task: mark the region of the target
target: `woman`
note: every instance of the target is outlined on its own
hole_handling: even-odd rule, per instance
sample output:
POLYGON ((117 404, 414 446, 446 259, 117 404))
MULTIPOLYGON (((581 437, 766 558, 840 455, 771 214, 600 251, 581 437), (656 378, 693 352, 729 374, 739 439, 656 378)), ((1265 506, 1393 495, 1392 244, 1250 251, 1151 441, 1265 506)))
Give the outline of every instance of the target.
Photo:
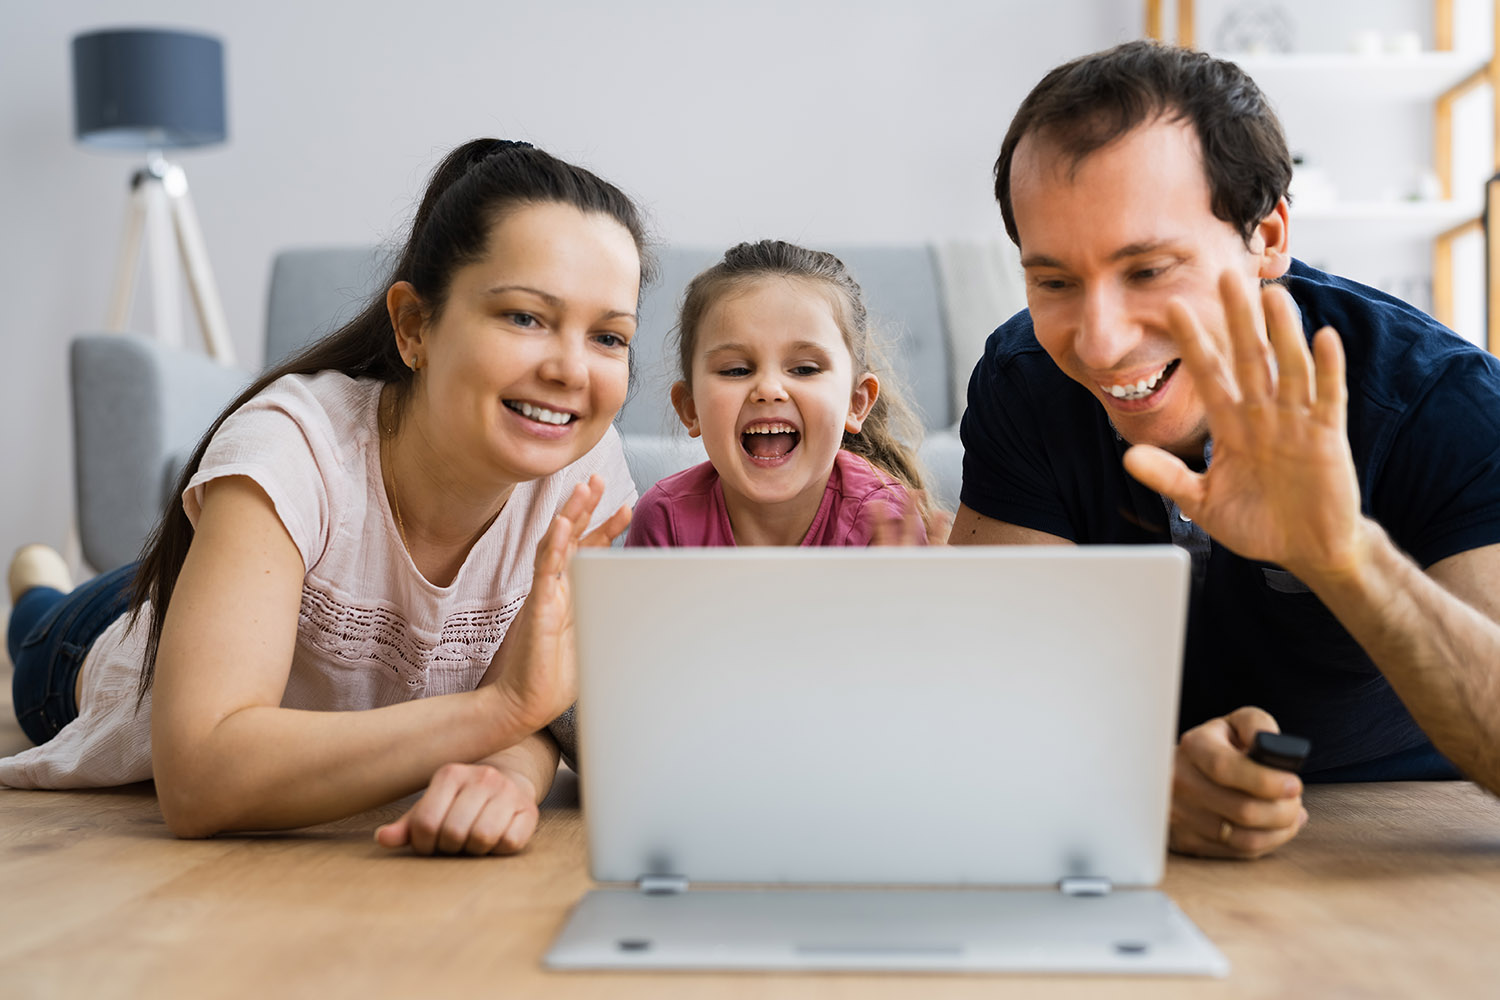
POLYGON ((566 562, 578 545, 607 544, 624 530, 635 495, 612 422, 625 397, 644 249, 643 227, 631 201, 609 183, 526 144, 477 139, 452 152, 433 174, 386 292, 350 324, 263 375, 226 410, 200 444, 138 569, 123 568, 68 594, 38 586, 48 561, 25 549, 13 570, 12 652, 18 718, 38 746, 0 763, 0 783, 45 787, 97 786, 154 778, 167 826, 178 836, 302 826, 356 813, 423 788, 423 799, 376 838, 424 853, 514 851, 528 840, 571 726, 562 714, 575 694, 566 562))

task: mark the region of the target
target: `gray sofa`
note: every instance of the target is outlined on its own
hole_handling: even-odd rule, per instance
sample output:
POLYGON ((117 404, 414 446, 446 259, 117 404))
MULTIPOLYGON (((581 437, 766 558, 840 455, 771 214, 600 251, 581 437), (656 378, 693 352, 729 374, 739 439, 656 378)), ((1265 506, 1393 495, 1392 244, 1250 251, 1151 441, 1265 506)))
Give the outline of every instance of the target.
MULTIPOLYGON (((75 438, 75 478, 83 555, 88 564, 102 571, 135 558, 158 518, 183 463, 215 415, 253 377, 251 371, 221 366, 198 354, 165 346, 150 338, 131 334, 85 334, 75 338, 70 355, 75 438)), ((893 360, 928 431, 921 450, 938 501, 951 510, 957 503, 962 453, 957 437, 962 375, 974 364, 983 335, 1009 313, 1004 310, 966 323, 963 337, 953 337, 955 302, 969 293, 952 291, 955 270, 936 246, 830 247, 845 261, 865 288, 871 316, 892 350, 893 360)), ((683 433, 667 398, 674 376, 667 344, 683 289, 693 275, 719 258, 723 248, 673 247, 660 253, 660 278, 642 296, 638 334, 633 343, 634 386, 618 421, 633 476, 641 492, 662 477, 705 459, 700 444, 683 433)), ((385 255, 369 248, 323 248, 284 251, 273 261, 265 334, 265 363, 272 363, 351 317, 382 280, 385 255)))

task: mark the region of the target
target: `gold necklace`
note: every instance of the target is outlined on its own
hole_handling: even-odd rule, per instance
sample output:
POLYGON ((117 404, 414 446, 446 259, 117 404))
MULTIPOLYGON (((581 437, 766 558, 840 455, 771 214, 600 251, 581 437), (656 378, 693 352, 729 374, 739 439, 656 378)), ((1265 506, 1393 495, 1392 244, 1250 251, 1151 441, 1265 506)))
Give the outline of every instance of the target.
POLYGON ((399 503, 398 488, 393 452, 394 448, 395 428, 387 424, 384 428, 389 445, 386 450, 387 454, 387 461, 384 465, 388 466, 391 479, 390 498, 393 511, 397 522, 399 534, 404 547, 410 557, 411 551, 405 530, 399 503))
POLYGON ((392 464, 391 472, 392 484, 391 497, 401 539, 409 555, 412 554, 405 530, 399 503, 398 489, 394 464, 392 464))

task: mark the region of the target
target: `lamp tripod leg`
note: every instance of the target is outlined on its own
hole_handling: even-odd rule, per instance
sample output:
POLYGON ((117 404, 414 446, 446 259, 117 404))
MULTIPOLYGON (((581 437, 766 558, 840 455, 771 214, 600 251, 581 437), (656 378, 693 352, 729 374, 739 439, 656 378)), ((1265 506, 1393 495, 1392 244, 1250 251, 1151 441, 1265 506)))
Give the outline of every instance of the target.
POLYGON ((139 173, 132 179, 123 235, 117 257, 116 276, 106 320, 106 329, 113 332, 123 332, 128 325, 145 229, 147 210, 147 197, 143 188, 145 183, 139 173))
POLYGON ((178 348, 183 342, 183 323, 179 253, 174 239, 171 206, 161 178, 154 178, 143 185, 147 202, 146 225, 146 243, 150 266, 149 278, 153 303, 154 324, 153 333, 162 343, 178 348))
POLYGON ((180 252, 208 354, 222 364, 231 365, 235 363, 234 349, 228 333, 228 326, 210 264, 207 251, 183 171, 176 166, 169 168, 163 186, 170 206, 180 252))

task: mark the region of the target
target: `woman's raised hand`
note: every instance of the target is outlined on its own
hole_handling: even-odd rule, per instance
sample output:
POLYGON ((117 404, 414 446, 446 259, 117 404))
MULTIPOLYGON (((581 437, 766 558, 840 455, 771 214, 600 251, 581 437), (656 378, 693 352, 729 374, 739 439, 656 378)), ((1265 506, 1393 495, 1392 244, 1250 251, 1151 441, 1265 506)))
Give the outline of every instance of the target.
POLYGON ((495 684, 531 730, 542 729, 575 701, 577 683, 571 593, 568 571, 571 556, 581 547, 606 547, 628 527, 631 511, 623 506, 592 532, 585 531, 604 491, 604 481, 597 475, 578 485, 553 520, 536 553, 531 591, 482 682, 495 684))

